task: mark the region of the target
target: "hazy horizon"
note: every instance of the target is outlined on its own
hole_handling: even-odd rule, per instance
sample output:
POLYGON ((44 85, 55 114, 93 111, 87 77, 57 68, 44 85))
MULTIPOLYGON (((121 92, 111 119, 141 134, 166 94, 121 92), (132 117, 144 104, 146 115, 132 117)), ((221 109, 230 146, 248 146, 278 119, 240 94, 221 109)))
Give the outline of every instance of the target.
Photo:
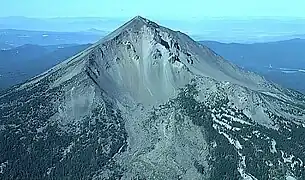
MULTIPOLYGON (((214 20, 305 20, 305 17, 294 17, 274 16, 261 16, 241 17, 221 16, 215 16, 213 17, 204 17, 196 19, 192 19, 188 20, 186 19, 174 19, 168 18, 160 19, 158 20, 165 21, 169 21, 167 20, 174 21, 195 21, 214 20)), ((137 16, 140 16, 149 19, 159 19, 157 18, 151 17, 138 14, 140 15, 136 15, 128 17, 116 17, 96 16, 66 16, 46 17, 41 17, 21 16, 23 15, 17 16, 0 16, 0 18, 18 18, 35 19, 46 20, 65 19, 98 19, 96 20, 103 19, 107 19, 124 20, 128 20, 133 18, 137 16)))
POLYGON ((149 4, 145 1, 139 0, 122 1, 118 0, 103 0, 102 2, 98 0, 90 0, 86 1, 76 0, 68 0, 64 1, 58 0, 49 1, 45 0, 29 0, 25 1, 13 0, 2 2, 2 6, 0 8, 0 17, 17 16, 21 16, 35 18, 73 17, 84 17, 131 18, 137 15, 143 16, 149 18, 163 20, 169 19, 174 20, 186 20, 218 17, 235 18, 267 17, 296 18, 305 18, 305 14, 302 7, 305 7, 305 1, 293 0, 282 2, 274 0, 265 1, 261 0, 252 0, 248 1, 238 0, 225 1, 221 0, 216 0, 212 1, 208 0, 188 0, 187 3, 177 3, 177 1, 171 0, 166 1, 160 0, 155 0, 149 4))
POLYGON ((90 0, 86 1, 76 0, 68 0, 64 1, 56 0, 51 1, 43 0, 40 1, 34 0, 21 1, 13 0, 2 2, 0 9, 0 29, 17 29, 43 31, 74 32, 85 31, 94 28, 106 32, 111 32, 132 18, 139 15, 174 30, 182 31, 197 40, 214 40, 224 42, 249 42, 283 40, 305 35, 305 14, 302 7, 305 7, 305 1, 293 0, 285 2, 256 0, 245 1, 239 0, 226 1, 220 0, 209 1, 207 0, 188 0, 187 3, 179 3, 173 0, 164 1, 160 0, 155 0, 150 2, 137 0, 126 1, 114 0, 90 0))

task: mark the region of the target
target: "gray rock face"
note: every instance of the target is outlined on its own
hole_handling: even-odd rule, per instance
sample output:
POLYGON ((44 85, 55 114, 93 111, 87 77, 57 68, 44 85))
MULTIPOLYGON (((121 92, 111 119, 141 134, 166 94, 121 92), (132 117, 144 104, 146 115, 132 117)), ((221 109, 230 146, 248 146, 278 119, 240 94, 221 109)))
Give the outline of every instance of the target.
POLYGON ((173 31, 140 17, 136 17, 91 47, 26 83, 9 89, 0 95, 0 179, 222 179, 304 179, 305 143, 305 96, 296 92, 284 89, 251 72, 246 72, 225 60, 204 46, 197 43, 182 33, 173 31))

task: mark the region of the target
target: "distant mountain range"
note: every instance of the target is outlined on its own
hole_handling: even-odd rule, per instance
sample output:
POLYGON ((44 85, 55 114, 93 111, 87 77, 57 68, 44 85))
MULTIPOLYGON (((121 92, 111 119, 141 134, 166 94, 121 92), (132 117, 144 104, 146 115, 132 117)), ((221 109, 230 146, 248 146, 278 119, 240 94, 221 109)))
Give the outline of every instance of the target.
POLYGON ((26 30, 6 29, 0 29, 0 48, 2 49, 6 49, 10 47, 14 47, 21 46, 25 44, 49 45, 68 44, 80 44, 93 43, 101 38, 107 34, 107 32, 96 30, 91 30, 80 32, 62 32, 40 31, 30 31, 26 30))
POLYGON ((19 29, 30 30, 43 31, 48 30, 46 31, 71 32, 76 32, 83 31, 89 28, 93 28, 98 29, 105 31, 113 30, 116 26, 123 22, 119 19, 109 18, 93 18, 95 17, 89 18, 84 17, 74 18, 65 17, 57 18, 46 18, 42 19, 36 18, 31 18, 19 16, 13 16, 11 17, 0 17, 0 29, 19 29))
MULTIPOLYGON (((242 43, 257 42, 266 42, 284 40, 295 38, 304 38, 304 29, 305 19, 264 18, 246 18, 242 19, 226 18, 211 18, 197 19, 181 20, 159 19, 154 19, 159 23, 170 27, 175 30, 182 31, 191 36, 196 40, 210 40, 224 42, 238 42, 242 43)), ((126 20, 125 18, 103 18, 97 17, 49 18, 40 19, 23 17, 0 17, 0 29, 18 29, 42 31, 74 32, 82 32, 91 29, 97 29, 100 31, 110 32, 112 31, 126 20)))
POLYGON ((28 44, 8 50, 0 50, 0 90, 2 90, 16 84, 21 83, 46 70, 81 51, 87 48, 91 44, 77 45, 72 44, 56 45, 45 46, 33 45, 28 44))
POLYGON ((213 41, 201 41, 201 43, 207 46, 220 55, 234 63, 248 70, 254 71, 259 73, 263 75, 268 79, 277 83, 281 84, 286 87, 295 89, 301 91, 305 94, 305 85, 304 81, 305 75, 305 39, 293 39, 292 40, 264 43, 245 44, 231 43, 221 43, 213 41))

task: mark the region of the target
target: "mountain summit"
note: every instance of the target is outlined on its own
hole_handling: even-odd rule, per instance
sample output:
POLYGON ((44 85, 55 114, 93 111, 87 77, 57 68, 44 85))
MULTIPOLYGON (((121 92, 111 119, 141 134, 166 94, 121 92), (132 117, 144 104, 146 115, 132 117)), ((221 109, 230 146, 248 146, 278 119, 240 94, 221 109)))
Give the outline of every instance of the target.
MULTIPOLYGON (((191 39, 186 35, 182 33, 173 31, 141 17, 137 16, 97 43, 94 48, 96 52, 91 52, 92 57, 103 55, 103 57, 96 58, 92 58, 97 65, 94 67, 90 66, 90 71, 94 69, 107 74, 95 76, 97 82, 106 75, 108 80, 116 84, 108 87, 116 86, 114 90, 129 90, 136 99, 144 103, 152 103, 167 99, 178 88, 190 82, 193 77, 198 76, 208 77, 222 81, 227 81, 257 90, 260 89, 264 91, 266 83, 262 78, 254 74, 248 73, 241 70, 237 67, 224 60, 209 49, 199 44, 191 39), (98 48, 101 53, 96 51, 98 48)), ((114 92, 112 88, 111 93, 114 92)))
POLYGON ((304 179, 305 143, 305 95, 282 88, 251 72, 246 72, 225 60, 214 52, 180 32, 170 30, 144 18, 137 16, 86 50, 21 85, 16 86, 0 94, 0 179, 7 179, 221 179, 304 179))

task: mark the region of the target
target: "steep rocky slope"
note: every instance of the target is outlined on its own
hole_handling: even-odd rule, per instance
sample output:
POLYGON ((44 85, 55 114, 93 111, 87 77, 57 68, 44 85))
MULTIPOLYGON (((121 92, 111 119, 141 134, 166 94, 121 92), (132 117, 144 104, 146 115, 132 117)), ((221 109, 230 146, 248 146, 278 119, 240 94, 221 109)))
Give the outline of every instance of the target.
POLYGON ((305 96, 270 83, 254 73, 244 71, 225 60, 204 46, 197 43, 184 34, 167 29, 141 17, 136 17, 91 47, 20 86, 9 89, 0 95, 0 178, 5 179, 187 179, 303 179, 305 155, 304 151, 305 125, 305 96))

